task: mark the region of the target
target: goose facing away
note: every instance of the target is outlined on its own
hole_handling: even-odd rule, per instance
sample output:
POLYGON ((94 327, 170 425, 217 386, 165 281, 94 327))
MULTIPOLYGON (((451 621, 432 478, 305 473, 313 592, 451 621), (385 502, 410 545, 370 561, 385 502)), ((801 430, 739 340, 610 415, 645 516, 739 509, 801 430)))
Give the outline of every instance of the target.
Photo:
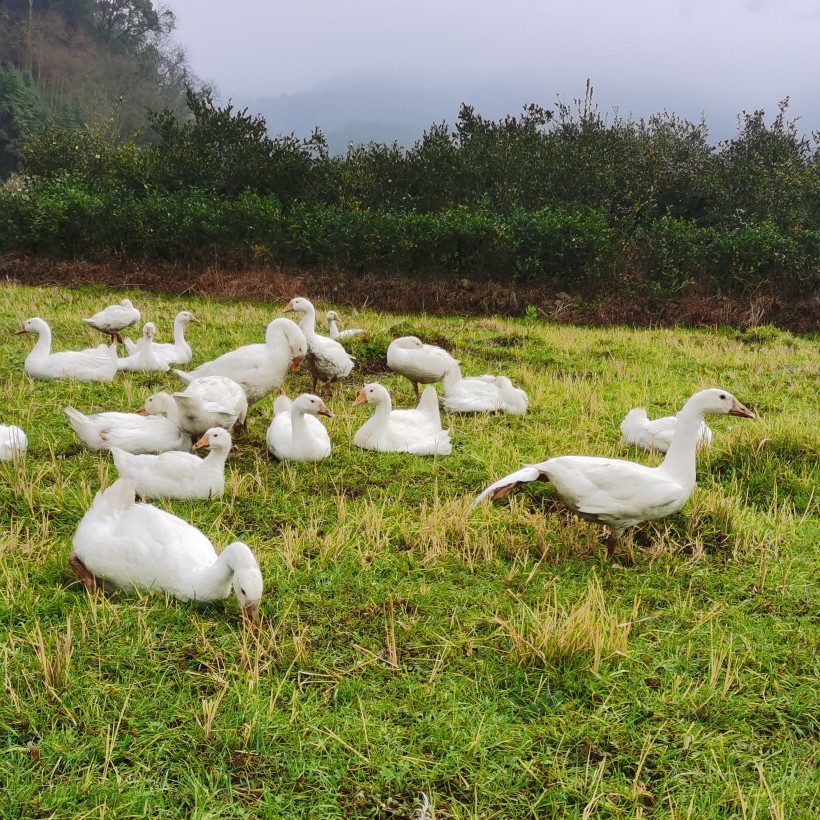
POLYGON ((132 353, 125 357, 118 359, 117 366, 120 371, 145 372, 163 372, 169 370, 169 363, 158 355, 157 348, 153 341, 156 334, 156 326, 151 322, 146 322, 143 326, 142 337, 132 353))
POLYGON ((304 334, 296 324, 288 319, 280 317, 271 321, 266 328, 265 343, 246 345, 224 354, 186 373, 178 370, 173 371, 188 385, 195 378, 206 376, 223 376, 231 379, 241 386, 245 392, 249 407, 281 386, 289 372, 296 370, 308 352, 308 344, 304 334))
MULTIPOLYGON (((646 409, 642 407, 636 407, 629 411, 620 424, 620 429, 624 443, 635 446, 648 451, 656 450, 663 453, 667 452, 672 441, 676 426, 676 417, 672 416, 649 420, 646 409)), ((712 431, 703 421, 698 431, 697 442, 698 446, 707 447, 711 445, 712 437, 712 431)))
POLYGON ((370 383, 363 386, 354 402, 354 406, 366 403, 374 404, 376 408, 372 417, 358 429, 354 436, 354 444, 360 448, 388 452, 404 452, 417 455, 449 455, 452 450, 449 431, 442 429, 436 391, 431 385, 425 389, 416 408, 393 410, 389 392, 382 384, 370 383))
POLYGON ((653 467, 619 459, 581 456, 559 456, 540 463, 526 466, 491 484, 473 502, 474 506, 486 498, 493 499, 505 497, 519 485, 536 480, 551 481, 561 502, 580 517, 609 527, 606 558, 611 556, 621 535, 627 528, 644 521, 657 519, 680 510, 691 495, 696 482, 696 453, 698 433, 705 414, 725 414, 746 418, 754 418, 753 414, 732 395, 724 390, 713 388, 694 393, 677 415, 675 434, 665 458, 659 466, 653 467))
POLYGON ((0 461, 12 461, 19 458, 26 452, 27 446, 27 437, 24 431, 20 427, 13 425, 0 425, 0 461))
POLYGON ((191 381, 183 392, 177 392, 172 395, 179 408, 179 422, 181 429, 193 437, 201 437, 209 428, 220 427, 229 430, 238 427, 246 432, 248 404, 243 388, 233 380, 223 376, 204 376, 191 381))
POLYGON ((327 430, 317 416, 322 415, 333 419, 333 414, 318 396, 306 393, 301 395, 292 401, 286 396, 278 396, 273 402, 274 416, 265 436, 269 453, 279 461, 288 460, 302 462, 318 462, 331 454, 331 443, 327 430))
POLYGON ((462 378, 458 363, 444 375, 442 406, 449 413, 468 413, 501 411, 505 413, 523 415, 527 411, 528 399, 524 391, 514 387, 506 376, 484 376, 462 378))
POLYGON ((387 363, 389 368, 410 380, 417 398, 419 394, 418 383, 429 384, 442 380, 446 373, 460 363, 441 347, 422 343, 418 337, 412 336, 394 338, 387 350, 387 363))
POLYGON ((135 502, 135 483, 130 479, 120 478, 105 490, 99 492, 80 522, 73 538, 73 548, 68 564, 89 591, 93 591, 105 584, 128 591, 138 589, 164 592, 179 599, 205 602, 226 599, 233 588, 246 620, 256 621, 263 588, 263 580, 256 558, 245 543, 233 542, 218 556, 211 542, 202 532, 176 516, 147 504, 135 502))
POLYGON ((346 377, 352 370, 354 362, 342 345, 336 340, 315 333, 315 308, 309 300, 303 297, 296 297, 288 303, 282 312, 297 312, 303 314, 299 325, 306 338, 308 349, 305 364, 312 377, 312 392, 315 393, 318 380, 323 382, 325 396, 330 394, 332 382, 346 377))
MULTIPOLYGON (((200 322, 190 311, 184 310, 177 313, 173 326, 173 343, 153 343, 153 352, 159 360, 164 361, 167 365, 180 364, 187 364, 191 361, 192 355, 191 347, 185 337, 185 328, 191 323, 200 322)), ((140 342, 135 343, 127 337, 124 341, 128 353, 132 354, 138 351, 140 342)))
POLYGON ((339 341, 364 333, 363 329, 356 328, 339 330, 342 323, 338 313, 333 310, 328 310, 325 316, 328 329, 329 338, 339 341))
POLYGON ((72 428, 86 447, 93 451, 108 449, 113 446, 134 454, 163 452, 169 450, 179 450, 190 452, 192 439, 179 428, 177 407, 172 397, 164 392, 148 397, 144 406, 134 413, 108 412, 86 415, 72 407, 66 407, 64 411, 72 428))
POLYGON ((125 297, 119 304, 108 306, 91 317, 82 319, 85 324, 102 332, 118 342, 123 341, 120 334, 122 330, 137 323, 141 317, 140 311, 134 307, 131 301, 125 297))
POLYGON ((16 333, 18 334, 30 333, 38 336, 37 341, 25 360, 24 369, 31 377, 44 380, 69 379, 83 382, 102 381, 110 381, 117 372, 117 357, 116 348, 113 344, 109 347, 105 345, 80 351, 64 351, 51 353, 52 334, 48 323, 38 317, 33 317, 24 321, 16 333))

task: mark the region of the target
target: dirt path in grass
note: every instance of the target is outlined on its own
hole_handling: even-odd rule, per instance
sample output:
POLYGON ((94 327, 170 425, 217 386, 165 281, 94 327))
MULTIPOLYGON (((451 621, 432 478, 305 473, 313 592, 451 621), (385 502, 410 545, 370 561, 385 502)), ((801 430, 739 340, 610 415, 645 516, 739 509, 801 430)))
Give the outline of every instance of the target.
POLYGON ((748 328, 767 323, 798 334, 820 331, 820 291, 810 298, 785 298, 773 288, 750 295, 730 296, 709 294, 696 290, 670 295, 643 293, 638 285, 615 294, 562 290, 552 285, 521 285, 514 288, 497 283, 464 278, 412 279, 390 275, 356 277, 330 274, 257 268, 238 271, 209 267, 203 269, 125 261, 105 263, 65 262, 8 255, 0 258, 0 279, 27 285, 77 286, 95 284, 230 299, 285 303, 296 294, 344 308, 351 306, 402 313, 425 312, 433 314, 464 315, 495 314, 521 316, 534 309, 539 317, 552 322, 588 325, 670 326, 729 325, 748 328))

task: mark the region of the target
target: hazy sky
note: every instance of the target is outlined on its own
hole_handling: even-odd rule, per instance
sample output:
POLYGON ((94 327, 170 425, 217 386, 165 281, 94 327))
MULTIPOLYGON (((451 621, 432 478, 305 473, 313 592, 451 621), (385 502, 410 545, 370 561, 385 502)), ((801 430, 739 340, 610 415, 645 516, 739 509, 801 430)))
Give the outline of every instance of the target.
POLYGON ((388 0, 316 0, 281 2, 273 0, 165 0, 178 16, 177 39, 187 47, 194 72, 217 85, 221 98, 293 94, 333 80, 371 76, 410 80, 422 85, 473 88, 520 81, 522 97, 509 113, 517 113, 522 102, 534 101, 549 106, 559 97, 569 101, 582 94, 587 77, 591 80, 601 107, 642 116, 664 109, 693 119, 762 108, 774 114, 778 100, 790 95, 792 116, 801 116, 801 130, 820 129, 820 0, 494 0, 415 0, 401 3, 388 0))

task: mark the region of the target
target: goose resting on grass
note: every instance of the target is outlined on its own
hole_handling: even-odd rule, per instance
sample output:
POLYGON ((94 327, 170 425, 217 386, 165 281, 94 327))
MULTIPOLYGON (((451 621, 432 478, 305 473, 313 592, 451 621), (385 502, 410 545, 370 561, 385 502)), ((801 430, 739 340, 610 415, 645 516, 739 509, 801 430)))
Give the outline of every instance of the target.
POLYGON ((231 436, 227 430, 218 427, 208 430, 194 446, 194 450, 205 446, 211 452, 203 459, 191 453, 176 451, 167 451, 158 455, 142 454, 133 454, 114 446, 110 447, 116 469, 120 477, 133 480, 137 494, 150 498, 198 499, 207 500, 221 496, 224 490, 224 473, 226 461, 231 448, 231 436))
POLYGON ((694 393, 677 415, 675 434, 666 456, 660 466, 652 467, 620 459, 580 456, 559 456, 534 465, 528 465, 491 484, 473 501, 473 507, 486 498, 493 499, 507 497, 518 485, 537 480, 552 482, 561 501, 573 512, 586 519, 609 527, 606 557, 611 557, 619 538, 627 528, 644 521, 657 519, 680 510, 691 495, 696 482, 696 454, 698 433, 705 414, 725 414, 746 418, 754 418, 753 414, 727 391, 713 388, 694 393))
POLYGON ((118 304, 108 306, 91 317, 82 319, 85 324, 102 332, 118 342, 122 342, 121 331, 137 323, 141 317, 140 311, 134 307, 131 301, 126 298, 118 304))
POLYGON ((156 326, 151 322, 146 322, 143 326, 142 336, 139 342, 135 345, 132 353, 125 357, 118 359, 117 366, 120 371, 143 372, 163 372, 169 370, 169 363, 158 355, 157 348, 153 341, 156 334, 156 326))
POLYGON ((25 372, 34 378, 45 380, 70 379, 83 382, 102 381, 111 381, 117 372, 117 355, 115 345, 108 346, 104 345, 79 351, 64 351, 51 353, 52 334, 48 323, 38 317, 26 319, 15 333, 19 334, 32 333, 38 336, 37 342, 26 358, 24 365, 25 372))
MULTIPOLYGON (((176 315, 173 326, 173 343, 154 343, 153 348, 156 357, 168 365, 177 364, 188 364, 192 357, 192 351, 185 337, 185 329, 189 323, 200 321, 190 312, 185 309, 176 315)), ((124 343, 129 355, 138 352, 141 342, 133 342, 130 338, 125 338, 124 343)))
POLYGON ((170 450, 191 451, 191 438, 180 429, 177 406, 172 397, 166 393, 162 392, 149 397, 143 406, 134 413, 108 412, 86 415, 70 406, 63 409, 72 428, 86 447, 92 451, 108 449, 114 446, 133 454, 162 452, 170 450))
POLYGON ((322 415, 333 419, 333 414, 318 396, 306 393, 301 395, 292 401, 286 396, 279 396, 273 401, 274 416, 267 431, 266 440, 269 453, 279 461, 289 460, 301 462, 311 462, 320 461, 331 454, 331 443, 327 430, 317 416, 322 415))
POLYGON ((444 375, 442 405, 445 411, 453 413, 469 413, 501 411, 510 414, 522 415, 526 413, 528 402, 527 394, 522 390, 514 387, 506 376, 485 376, 463 378, 458 363, 444 375))
MULTIPOLYGON (((667 452, 672 441, 676 426, 676 417, 672 416, 649 420, 645 407, 636 407, 629 411, 620 424, 620 429, 624 443, 649 451, 655 450, 663 453, 667 452)), ((707 447, 711 445, 712 437, 712 431, 703 421, 698 432, 697 445, 707 447)))
POLYGON ((379 383, 364 384, 353 404, 355 406, 365 403, 376 404, 376 409, 372 417, 356 431, 353 443, 360 448, 388 452, 404 452, 416 455, 449 455, 452 450, 449 430, 442 429, 436 389, 430 386, 424 390, 416 408, 393 410, 389 391, 379 383))
POLYGON ((334 309, 326 312, 325 318, 328 326, 328 333, 330 338, 339 341, 364 333, 363 329, 358 328, 339 330, 342 323, 338 313, 334 309))
POLYGON ((390 369, 408 378, 413 386, 415 396, 419 396, 418 383, 429 384, 441 380, 451 369, 460 363, 441 347, 422 343, 418 337, 412 336, 394 338, 387 350, 387 364, 390 369))
POLYGON ((256 558, 245 543, 233 542, 218 556, 211 542, 202 532, 176 516, 147 504, 135 503, 135 484, 130 479, 120 478, 105 490, 98 492, 91 506, 80 522, 73 538, 73 548, 68 564, 89 591, 94 591, 105 584, 125 590, 141 589, 163 592, 182 600, 208 602, 227 598, 233 588, 246 619, 255 623, 263 590, 263 580, 256 558))

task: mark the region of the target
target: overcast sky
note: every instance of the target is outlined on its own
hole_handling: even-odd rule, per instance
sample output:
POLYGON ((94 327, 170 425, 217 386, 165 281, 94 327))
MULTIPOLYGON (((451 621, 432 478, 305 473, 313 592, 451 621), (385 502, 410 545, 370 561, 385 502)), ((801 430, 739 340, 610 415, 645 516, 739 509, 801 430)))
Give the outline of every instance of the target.
POLYGON ((431 87, 463 87, 466 93, 477 86, 521 83, 521 98, 510 105, 514 114, 525 101, 551 105, 558 97, 568 101, 582 95, 587 77, 592 81, 599 104, 607 111, 616 105, 620 113, 644 116, 664 109, 695 120, 762 108, 771 116, 781 98, 791 96, 790 114, 801 117, 801 131, 820 129, 820 0, 494 0, 414 0, 400 3, 389 0, 232 0, 165 0, 177 16, 177 39, 187 48, 192 67, 199 76, 215 83, 222 99, 300 93, 323 84, 366 77, 392 78, 431 87))

